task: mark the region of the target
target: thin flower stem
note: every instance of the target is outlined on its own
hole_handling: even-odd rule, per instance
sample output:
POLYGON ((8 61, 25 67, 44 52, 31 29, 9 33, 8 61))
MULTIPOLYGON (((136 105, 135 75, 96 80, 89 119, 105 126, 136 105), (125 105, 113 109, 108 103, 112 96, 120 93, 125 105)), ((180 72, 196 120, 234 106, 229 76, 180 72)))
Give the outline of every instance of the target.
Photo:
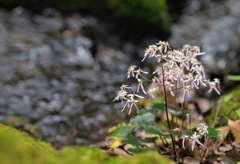
POLYGON ((207 147, 208 141, 209 143, 209 139, 208 137, 204 143, 204 151, 203 151, 200 163, 204 162, 203 161, 203 157, 204 158, 206 153, 207 153, 208 148, 207 147))
POLYGON ((164 136, 164 139, 167 145, 169 144, 166 138, 164 136))
POLYGON ((144 76, 140 74, 140 75, 143 79, 147 81, 151 82, 153 82, 144 76))
MULTIPOLYGON (((165 77, 163 68, 163 64, 161 67, 162 67, 162 72, 163 86, 164 95, 165 103, 165 110, 166 112, 167 122, 169 130, 171 130, 171 128, 168 114, 169 114, 168 110, 168 106, 167 95, 165 83, 165 77)), ((171 133, 170 135, 172 142, 173 149, 174 155, 174 159, 176 162, 177 156, 175 145, 175 141, 171 133)))
POLYGON ((159 154, 161 154, 161 150, 159 145, 155 142, 156 143, 154 143, 156 148, 157 148, 159 154))
POLYGON ((183 147, 182 142, 179 142, 180 140, 178 136, 178 145, 180 149, 180 154, 182 161, 183 164, 184 162, 184 158, 183 147))
POLYGON ((205 149, 203 153, 201 158, 200 163, 203 163, 203 159, 208 149, 205 149))
POLYGON ((175 94, 176 97, 174 97, 174 101, 175 113, 175 117, 173 115, 173 124, 174 122, 174 117, 175 119, 176 117, 176 121, 177 123, 177 114, 178 110, 177 101, 177 88, 178 86, 176 81, 175 85, 175 89, 176 89, 174 94, 175 94))
POLYGON ((165 104, 165 108, 167 120, 169 130, 171 130, 170 121, 169 122, 169 118, 168 114, 169 116, 168 107, 167 94, 165 84, 165 77, 163 67, 162 65, 162 71, 163 85, 164 96, 165 104))
POLYGON ((161 142, 162 140, 163 145, 167 145, 167 142, 166 144, 162 136, 160 136, 161 142))
POLYGON ((184 114, 185 102, 185 98, 186 94, 183 99, 184 100, 182 104, 182 123, 181 130, 185 129, 184 128, 184 123, 185 115, 184 117, 185 112, 184 114))

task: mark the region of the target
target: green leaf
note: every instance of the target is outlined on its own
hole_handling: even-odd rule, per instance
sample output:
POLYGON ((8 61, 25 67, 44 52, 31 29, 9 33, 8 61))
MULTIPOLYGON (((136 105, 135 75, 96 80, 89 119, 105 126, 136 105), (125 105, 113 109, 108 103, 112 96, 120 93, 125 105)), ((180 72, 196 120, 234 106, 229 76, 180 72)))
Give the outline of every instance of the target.
POLYGON ((151 106, 152 109, 157 109, 158 110, 165 111, 165 104, 163 103, 153 103, 151 106))
POLYGON ((157 149, 153 148, 142 148, 138 147, 134 148, 131 148, 127 150, 134 154, 137 154, 151 151, 157 151, 157 149))
POLYGON ((235 111, 239 118, 240 116, 240 108, 235 111))
POLYGON ((211 127, 208 127, 208 132, 207 136, 209 137, 213 137, 216 138, 218 136, 219 132, 219 131, 211 127))
POLYGON ((122 139, 124 138, 133 132, 134 128, 133 126, 128 124, 122 123, 120 124, 119 124, 116 126, 110 129, 109 130, 109 135, 110 137, 114 137, 122 139))
POLYGON ((141 126, 151 125, 152 123, 153 122, 154 122, 156 117, 152 114, 149 112, 143 110, 139 110, 141 111, 138 111, 137 116, 134 118, 130 119, 130 122, 135 124, 141 126))
POLYGON ((157 125, 168 129, 168 125, 167 122, 163 121, 161 121, 157 123, 157 125))
POLYGON ((146 143, 154 143, 158 138, 159 137, 154 137, 142 139, 141 137, 133 136, 134 135, 130 135, 128 136, 122 141, 124 145, 125 144, 130 144, 136 147, 142 146, 146 143))
POLYGON ((159 138, 157 137, 150 137, 152 138, 147 138, 143 139, 143 142, 146 143, 153 143, 159 138))
MULTIPOLYGON (((151 105, 151 109, 150 111, 154 114, 159 116, 160 115, 164 112, 165 112, 165 104, 163 103, 155 103, 151 105)), ((176 109, 172 106, 168 105, 168 112, 174 115, 181 116, 182 114, 182 110, 183 109, 179 108, 176 113, 176 109)), ((184 113, 185 115, 190 113, 190 111, 186 109, 185 108, 184 113)))
POLYGON ((182 133, 177 131, 172 130, 168 130, 169 133, 175 136, 182 136, 182 133))
POLYGON ((228 78, 230 80, 236 81, 240 81, 240 75, 229 75, 228 78))
POLYGON ((151 125, 147 125, 149 126, 145 126, 143 127, 145 131, 151 134, 155 134, 161 136, 168 137, 169 135, 168 134, 164 134, 161 129, 158 128, 158 127, 151 125))
POLYGON ((136 147, 144 145, 144 144, 143 140, 139 137, 131 135, 127 136, 122 142, 125 144, 130 144, 136 147))

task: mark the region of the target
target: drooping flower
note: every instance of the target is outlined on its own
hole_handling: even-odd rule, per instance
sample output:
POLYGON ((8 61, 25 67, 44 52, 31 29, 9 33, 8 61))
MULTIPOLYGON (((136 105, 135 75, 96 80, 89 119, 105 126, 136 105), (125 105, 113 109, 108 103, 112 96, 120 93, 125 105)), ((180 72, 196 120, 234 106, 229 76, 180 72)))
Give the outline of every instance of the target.
POLYGON ((141 79, 137 79, 138 81, 137 94, 140 90, 141 87, 142 92, 145 94, 147 94, 143 86, 143 82, 145 82, 141 79))
POLYGON ((135 71, 136 75, 135 76, 138 80, 139 76, 141 76, 143 72, 143 74, 148 74, 148 72, 144 71, 143 70, 139 68, 139 69, 135 71))
POLYGON ((116 97, 115 97, 113 101, 119 100, 120 99, 122 101, 126 99, 127 93, 125 90, 122 90, 118 91, 118 93, 116 97))
POLYGON ((127 74, 128 74, 127 78, 129 78, 132 74, 132 77, 135 77, 135 69, 137 66, 135 65, 131 65, 128 69, 127 74))
POLYGON ((200 135, 199 136, 196 132, 189 138, 191 138, 192 146, 191 147, 192 151, 193 151, 196 144, 197 143, 202 146, 204 145, 199 141, 200 135))
POLYGON ((113 101, 119 100, 119 98, 122 102, 127 99, 127 93, 126 89, 128 89, 132 88, 127 85, 125 85, 123 84, 120 88, 120 90, 119 90, 117 95, 114 99, 113 101))
POLYGON ((182 146, 184 150, 185 148, 185 142, 186 138, 190 138, 189 137, 188 135, 184 135, 181 137, 182 141, 182 146))
POLYGON ((183 93, 182 97, 181 102, 184 102, 189 94, 190 85, 185 85, 181 88, 183 89, 183 93))
POLYGON ((160 53, 167 53, 167 50, 170 49, 169 43, 168 42, 160 41, 157 43, 155 44, 160 46, 158 48, 158 49, 160 53))
POLYGON ((216 85, 216 88, 220 91, 221 91, 220 84, 220 80, 218 78, 214 78, 214 81, 216 85))
POLYGON ((203 136, 204 136, 205 140, 206 138, 207 133, 208 135, 208 125, 207 127, 205 123, 200 123, 198 127, 197 128, 198 133, 203 136))
POLYGON ((138 101, 139 100, 135 99, 135 96, 139 98, 143 98, 143 97, 134 93, 132 94, 128 94, 127 97, 125 104, 121 111, 122 113, 124 111, 127 106, 129 109, 128 115, 130 115, 132 111, 133 106, 135 106, 136 109, 139 110, 137 105, 138 101))
MULTIPOLYGON (((216 81, 208 81, 208 84, 210 88, 208 92, 210 92, 214 89, 216 92, 216 93, 220 95, 220 90, 218 89, 216 84, 218 83, 214 82, 216 81)), ((219 82, 218 84, 219 85, 219 82)))
POLYGON ((144 58, 142 59, 142 63, 146 58, 147 56, 152 57, 154 57, 156 54, 158 47, 155 45, 150 45, 145 51, 144 58))

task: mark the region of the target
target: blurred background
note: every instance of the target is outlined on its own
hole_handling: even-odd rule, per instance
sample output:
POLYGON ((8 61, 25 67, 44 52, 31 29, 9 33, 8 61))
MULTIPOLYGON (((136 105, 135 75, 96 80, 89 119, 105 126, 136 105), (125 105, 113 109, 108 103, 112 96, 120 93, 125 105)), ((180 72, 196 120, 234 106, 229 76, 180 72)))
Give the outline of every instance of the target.
MULTIPOLYGON (((142 67, 146 70, 151 70, 153 66, 151 62, 140 63, 147 46, 160 40, 168 41, 173 48, 180 48, 185 44, 197 45, 208 54, 200 59, 204 63, 209 78, 217 77, 221 79, 223 94, 238 84, 230 81, 226 77, 230 74, 240 74, 240 0, 184 0, 180 1, 168 0, 73 0, 66 1, 62 0, 0 0, 0 122, 28 132, 36 137, 52 143, 57 148, 67 145, 99 145, 106 137, 108 129, 120 122, 127 120, 127 113, 120 113, 121 105, 112 101, 122 83, 131 84, 131 81, 126 82, 126 71, 129 66, 134 64, 142 67)), ((212 107, 209 98, 213 98, 217 95, 200 93, 198 97, 202 100, 201 104, 206 104, 199 110, 207 111, 212 107)))

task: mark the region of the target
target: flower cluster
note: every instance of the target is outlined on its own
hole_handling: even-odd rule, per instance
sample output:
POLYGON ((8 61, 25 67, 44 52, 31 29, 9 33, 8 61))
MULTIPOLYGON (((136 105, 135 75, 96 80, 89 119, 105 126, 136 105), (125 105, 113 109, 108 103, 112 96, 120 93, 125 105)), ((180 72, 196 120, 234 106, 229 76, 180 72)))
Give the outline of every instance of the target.
POLYGON ((120 100, 121 100, 123 104, 125 100, 125 103, 122 110, 121 111, 121 112, 124 111, 124 110, 127 106, 129 109, 128 115, 129 114, 130 114, 132 110, 132 107, 135 106, 138 111, 137 102, 138 104, 138 100, 135 98, 145 98, 139 95, 134 93, 132 94, 128 94, 126 90, 132 88, 126 85, 122 85, 120 88, 120 92, 119 90, 118 94, 113 101, 120 100))
POLYGON ((203 136, 205 140, 206 140, 208 132, 208 125, 207 127, 205 123, 203 123, 199 124, 199 125, 196 130, 198 131, 196 132, 195 132, 190 136, 189 136, 185 134, 183 134, 181 138, 182 138, 182 147, 185 148, 184 144, 186 140, 190 140, 191 142, 191 150, 193 151, 196 144, 196 143, 200 145, 200 146, 204 146, 203 145, 199 140, 203 136))
MULTIPOLYGON (((204 87, 210 87, 209 92, 215 90, 217 94, 220 94, 220 81, 216 77, 213 81, 207 80, 202 63, 196 57, 206 54, 200 51, 200 48, 196 46, 184 45, 182 49, 178 50, 172 50, 167 42, 160 42, 149 46, 145 51, 144 57, 142 61, 144 61, 147 57, 151 58, 155 58, 158 63, 157 68, 153 71, 154 77, 151 79, 147 79, 144 75, 148 73, 148 72, 142 70, 135 65, 129 66, 127 73, 127 78, 133 77, 137 79, 138 85, 137 89, 137 93, 141 91, 145 94, 149 95, 150 97, 154 97, 154 94, 157 89, 164 87, 173 96, 175 96, 176 90, 182 90, 181 98, 181 102, 185 101, 189 95, 189 91, 193 89, 198 89, 204 87), (151 84, 148 90, 145 89, 143 83, 150 80, 151 84)), ((130 111, 132 111, 132 106, 135 106, 138 110, 136 103, 138 100, 134 99, 134 97, 141 98, 143 97, 132 93, 130 97, 125 90, 130 88, 125 86, 120 90, 117 96, 114 100, 120 99, 126 102, 123 108, 130 107, 130 111)))

